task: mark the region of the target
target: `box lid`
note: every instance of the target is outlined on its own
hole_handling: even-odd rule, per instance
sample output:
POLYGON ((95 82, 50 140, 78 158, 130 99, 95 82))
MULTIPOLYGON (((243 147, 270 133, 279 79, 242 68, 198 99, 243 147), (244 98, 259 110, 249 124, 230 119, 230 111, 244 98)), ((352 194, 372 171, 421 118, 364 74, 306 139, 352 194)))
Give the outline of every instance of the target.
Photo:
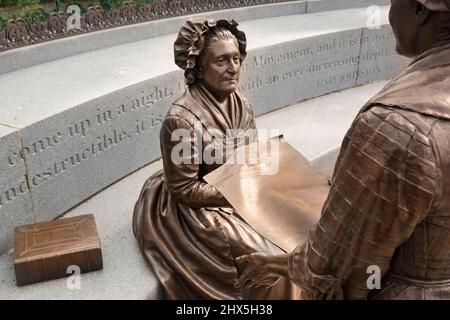
POLYGON ((58 255, 69 253, 79 250, 84 250, 90 248, 100 248, 100 242, 93 214, 86 215, 62 219, 16 227, 14 244, 15 252, 15 263, 24 260, 32 260, 41 258, 45 256, 58 255))

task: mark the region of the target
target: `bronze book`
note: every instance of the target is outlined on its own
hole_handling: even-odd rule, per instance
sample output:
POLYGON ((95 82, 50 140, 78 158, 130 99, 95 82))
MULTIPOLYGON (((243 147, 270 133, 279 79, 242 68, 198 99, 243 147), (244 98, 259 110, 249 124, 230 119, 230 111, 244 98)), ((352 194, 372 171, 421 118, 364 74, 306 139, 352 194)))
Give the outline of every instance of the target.
POLYGON ((249 146, 244 146, 238 153, 244 154, 245 163, 227 163, 204 177, 207 182, 218 189, 240 215, 257 232, 287 252, 306 241, 310 228, 319 221, 323 205, 329 192, 328 177, 312 166, 309 161, 291 146, 281 137, 277 137, 268 142, 255 143, 249 146), (247 160, 254 154, 255 163, 248 164, 247 160))
POLYGON ((17 285, 19 286, 65 277, 70 275, 67 271, 69 266, 79 266, 81 274, 102 269, 103 266, 100 242, 93 214, 57 220, 17 227, 15 230, 15 240, 14 244, 15 250, 14 266, 15 270, 17 285))

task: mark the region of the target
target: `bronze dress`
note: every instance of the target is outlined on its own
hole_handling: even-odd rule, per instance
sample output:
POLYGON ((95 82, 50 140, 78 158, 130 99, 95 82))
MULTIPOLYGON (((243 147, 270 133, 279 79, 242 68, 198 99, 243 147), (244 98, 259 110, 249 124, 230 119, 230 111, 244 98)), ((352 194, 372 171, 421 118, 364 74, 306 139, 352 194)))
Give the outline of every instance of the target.
MULTIPOLYGON (((281 254, 282 250, 255 232, 229 205, 222 195, 213 187, 202 181, 202 177, 217 168, 218 164, 195 163, 196 153, 192 153, 191 164, 176 164, 171 159, 171 152, 180 141, 171 141, 172 132, 177 129, 186 129, 191 135, 199 125, 207 132, 200 136, 202 149, 212 143, 213 139, 206 130, 215 129, 224 134, 227 129, 255 129, 254 117, 250 105, 236 92, 229 96, 225 106, 221 106, 203 85, 197 83, 187 88, 184 95, 176 101, 170 109, 162 125, 160 136, 162 157, 164 170, 155 174, 146 181, 135 207, 133 221, 133 229, 144 256, 151 265, 163 288, 166 298, 173 299, 294 299, 299 297, 299 289, 291 282, 284 278, 271 288, 258 288, 247 291, 233 286, 239 275, 233 258, 238 256, 260 251, 272 254, 281 254)), ((196 145, 192 134, 191 146, 196 145)))
POLYGON ((301 287, 303 299, 450 299, 450 78, 450 44, 430 50, 414 60, 409 67, 364 106, 347 133, 335 168, 331 190, 323 208, 320 222, 311 229, 307 242, 295 250, 289 262, 291 278, 301 287), (368 275, 367 268, 372 265, 378 266, 383 276, 381 290, 369 290, 367 285, 368 275))

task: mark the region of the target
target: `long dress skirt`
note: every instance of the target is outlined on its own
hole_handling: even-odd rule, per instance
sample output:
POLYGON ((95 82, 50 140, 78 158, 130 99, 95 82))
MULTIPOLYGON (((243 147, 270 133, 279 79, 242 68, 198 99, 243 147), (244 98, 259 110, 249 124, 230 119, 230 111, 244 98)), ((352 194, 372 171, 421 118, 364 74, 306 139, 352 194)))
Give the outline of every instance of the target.
POLYGON ((284 253, 281 249, 258 234, 231 208, 192 208, 176 201, 166 187, 163 172, 159 171, 149 178, 144 185, 134 210, 133 221, 133 229, 145 259, 150 263, 164 290, 165 298, 170 299, 298 299, 301 291, 288 279, 282 278, 272 287, 262 287, 247 289, 236 287, 235 283, 239 275, 239 271, 234 259, 242 255, 257 252, 263 252, 274 255, 284 253))

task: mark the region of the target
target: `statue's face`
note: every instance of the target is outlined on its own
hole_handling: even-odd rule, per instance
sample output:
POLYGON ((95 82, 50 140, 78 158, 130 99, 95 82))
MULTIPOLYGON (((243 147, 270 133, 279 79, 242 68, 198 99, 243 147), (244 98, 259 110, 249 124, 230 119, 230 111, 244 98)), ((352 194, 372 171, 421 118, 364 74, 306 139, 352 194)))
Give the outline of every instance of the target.
POLYGON ((416 16, 415 11, 416 5, 414 0, 392 0, 389 15, 389 20, 393 30, 396 40, 396 50, 398 54, 413 58, 417 53, 417 35, 419 31, 417 26, 415 23, 416 16))
POLYGON ((238 84, 240 73, 240 53, 236 42, 233 38, 228 40, 220 40, 211 42, 206 51, 202 61, 203 73, 203 80, 213 95, 219 99, 223 99, 232 93, 236 91, 238 84))

